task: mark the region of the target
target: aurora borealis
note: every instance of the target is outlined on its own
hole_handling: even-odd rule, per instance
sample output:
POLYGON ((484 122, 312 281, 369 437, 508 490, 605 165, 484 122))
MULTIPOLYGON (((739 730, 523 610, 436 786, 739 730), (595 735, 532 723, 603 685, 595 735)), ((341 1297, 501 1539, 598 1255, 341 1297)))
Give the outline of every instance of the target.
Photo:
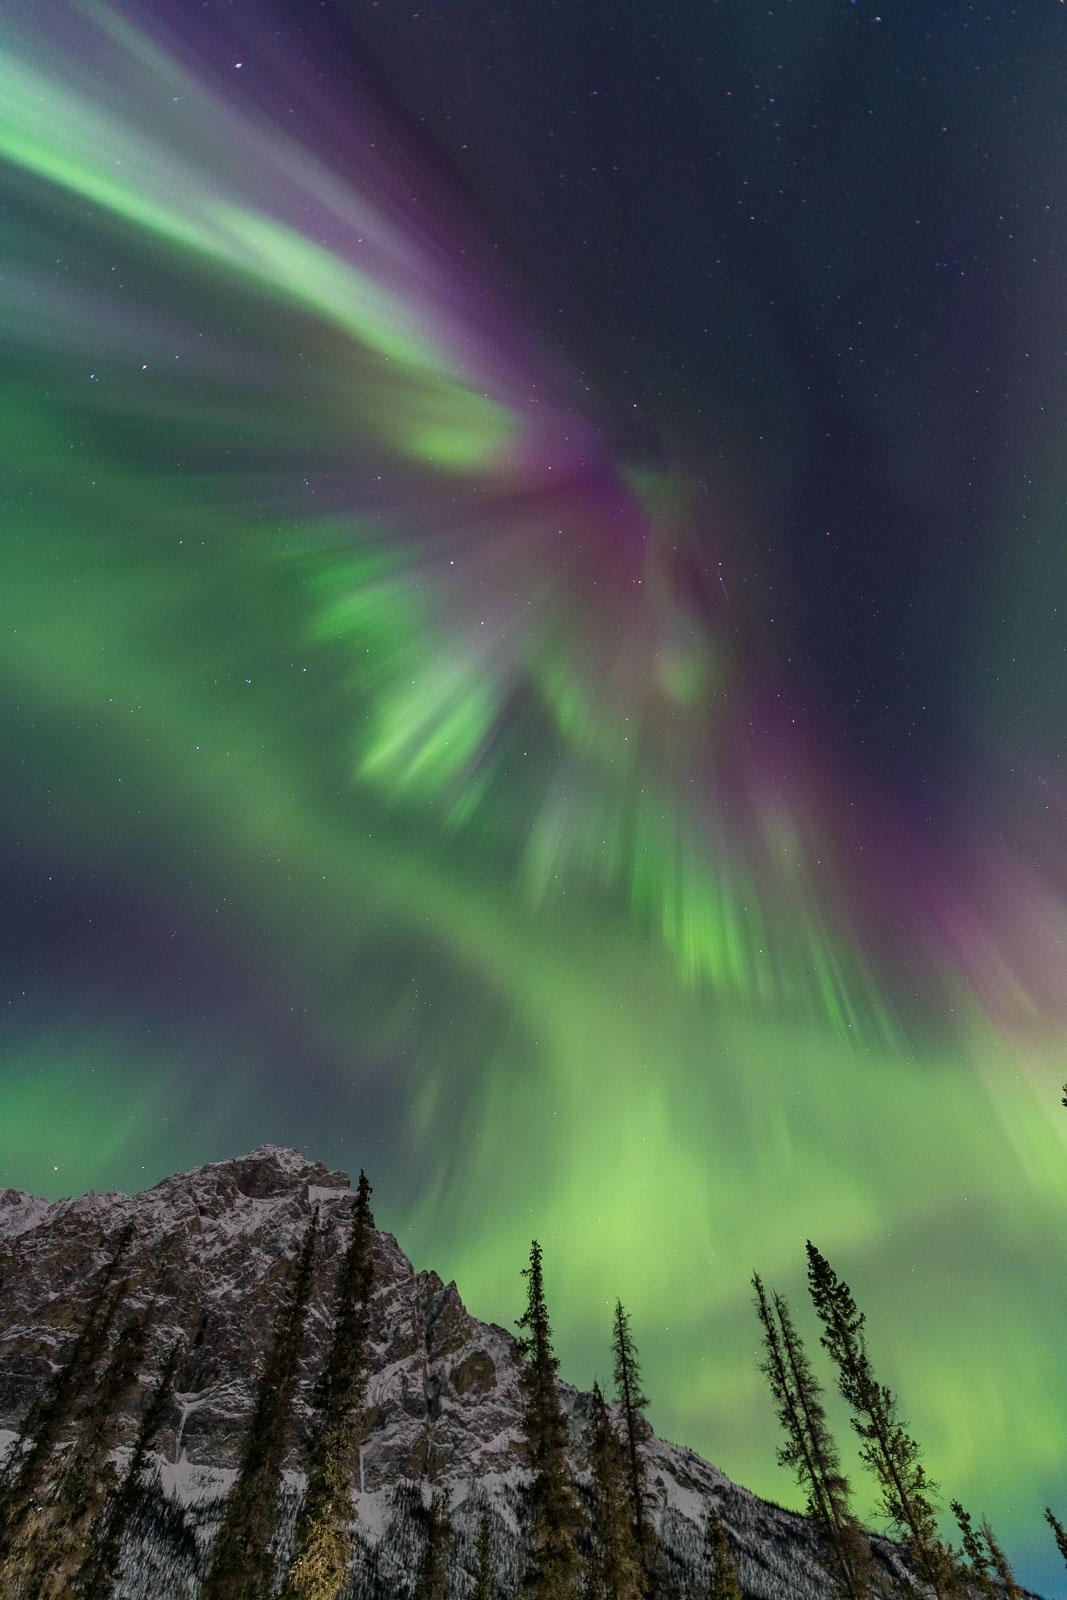
POLYGON ((631 1310, 657 1426, 759 1492, 793 1505, 756 1359, 750 1272, 790 1295, 811 1341, 802 1246, 811 1236, 868 1311, 871 1349, 945 1492, 992 1519, 1025 1582, 1067 1595, 1040 1508, 1067 1513, 1063 1323, 1067 1268, 1067 853, 1065 849, 1065 112, 1057 68, 1063 8, 714 4, 658 12, 592 0, 514 12, 471 0, 422 6, 16 0, 0 16, 2 672, 3 954, 0 1181, 48 1195, 133 1186, 270 1140, 372 1178, 377 1216, 416 1261, 455 1279, 474 1314, 505 1323, 522 1309, 521 1263, 539 1237, 565 1377, 604 1379, 613 1297, 631 1310))

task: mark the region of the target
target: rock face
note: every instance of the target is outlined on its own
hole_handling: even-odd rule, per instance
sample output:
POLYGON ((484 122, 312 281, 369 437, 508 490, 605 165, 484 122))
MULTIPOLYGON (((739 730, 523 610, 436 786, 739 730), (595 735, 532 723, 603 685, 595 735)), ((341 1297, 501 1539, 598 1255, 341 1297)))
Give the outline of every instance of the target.
MULTIPOLYGON (((134 1224, 121 1273, 131 1281, 124 1311, 153 1306, 152 1335, 143 1379, 123 1417, 121 1445, 131 1446, 145 1396, 166 1350, 180 1334, 186 1341, 170 1423, 156 1441, 157 1471, 152 1493, 126 1551, 118 1594, 138 1600, 192 1597, 235 1465, 276 1314, 312 1213, 317 1207, 321 1234, 288 1465, 285 1516, 295 1515, 314 1387, 330 1342, 337 1268, 348 1237, 352 1202, 347 1176, 308 1162, 295 1151, 264 1145, 246 1157, 196 1169, 134 1197, 111 1193, 49 1203, 9 1190, 0 1192, 0 1430, 0 1444, 9 1443, 31 1403, 63 1360, 91 1298, 93 1274, 110 1259, 123 1226, 134 1224)), ((430 1272, 416 1273, 391 1234, 375 1233, 372 1354, 357 1491, 359 1550, 349 1600, 400 1598, 412 1592, 430 1490, 449 1486, 456 1530, 453 1600, 471 1592, 476 1530, 484 1508, 490 1510, 499 1600, 516 1593, 526 1519, 517 1358, 510 1333, 469 1316, 455 1287, 430 1272)), ((745 1595, 765 1600, 831 1599, 835 1588, 820 1565, 815 1541, 804 1519, 756 1498, 695 1455, 649 1435, 644 1451, 654 1515, 666 1551, 674 1594, 703 1595, 700 1552, 708 1507, 718 1508, 739 1559, 745 1595)), ((583 1475, 589 1397, 564 1384, 576 1471, 583 1475)), ((880 1558, 893 1565, 894 1548, 879 1541, 880 1558)))

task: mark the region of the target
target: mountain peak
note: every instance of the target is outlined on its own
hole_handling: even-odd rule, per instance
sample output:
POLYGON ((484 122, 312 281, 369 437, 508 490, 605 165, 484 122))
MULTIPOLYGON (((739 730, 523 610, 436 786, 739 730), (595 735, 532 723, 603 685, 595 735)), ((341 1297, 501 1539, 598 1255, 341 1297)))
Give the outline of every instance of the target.
POLYGON ((247 1198, 263 1199, 301 1192, 310 1187, 318 1191, 350 1191, 350 1180, 345 1172, 327 1170, 323 1164, 310 1160, 296 1149, 267 1143, 261 1145, 244 1155, 230 1157, 163 1180, 148 1193, 166 1192, 176 1187, 217 1190, 223 1193, 233 1189, 247 1198))

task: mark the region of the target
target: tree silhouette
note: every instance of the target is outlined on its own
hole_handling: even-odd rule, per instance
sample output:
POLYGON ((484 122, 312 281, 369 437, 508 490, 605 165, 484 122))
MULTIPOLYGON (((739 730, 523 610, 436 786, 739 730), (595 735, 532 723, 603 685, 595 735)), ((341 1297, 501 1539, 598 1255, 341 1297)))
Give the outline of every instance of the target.
POLYGON ((639 1436, 647 1426, 643 1414, 649 1403, 642 1391, 638 1351, 631 1332, 629 1315, 617 1298, 613 1326, 614 1379, 617 1399, 622 1403, 629 1460, 630 1484, 638 1542, 645 1547, 646 1523, 644 1505, 644 1473, 639 1451, 639 1436))
POLYGON ((172 1344, 160 1373, 150 1401, 142 1416, 135 1445, 124 1477, 107 1511, 96 1547, 79 1572, 76 1588, 82 1600, 108 1600, 119 1567, 123 1537, 141 1501, 143 1490, 141 1479, 148 1452, 166 1418, 172 1399, 175 1374, 183 1347, 183 1340, 179 1338, 172 1344))
POLYGON ((493 1578, 491 1531, 491 1522, 489 1510, 482 1509, 475 1555, 475 1579, 472 1600, 495 1600, 493 1578))
POLYGON ((963 1550, 970 1562, 971 1574, 981 1593, 988 1600, 996 1600, 996 1591, 989 1575, 990 1564, 980 1536, 974 1531, 971 1517, 958 1500, 952 1500, 951 1507, 961 1532, 963 1550))
POLYGON ((527 1308, 517 1324, 521 1332, 517 1344, 524 1363, 519 1384, 523 1399, 522 1424, 532 1476, 530 1492, 531 1517, 530 1546, 522 1582, 525 1591, 537 1600, 576 1600, 581 1593, 579 1556, 576 1542, 584 1521, 567 1460, 568 1426, 557 1383, 558 1361, 554 1354, 543 1285, 541 1248, 536 1240, 532 1242, 529 1267, 522 1270, 528 1286, 527 1308))
POLYGON ((997 1541, 987 1517, 982 1518, 982 1533, 1005 1600, 1021 1600, 1021 1592, 1015 1580, 1013 1572, 1006 1556, 997 1541))
POLYGON ((412 1600, 446 1600, 453 1535, 449 1506, 449 1494, 446 1488, 434 1491, 427 1513, 426 1536, 412 1600))
POLYGON ((726 1532, 715 1508, 711 1507, 708 1512, 704 1548, 704 1557, 707 1570, 707 1586, 708 1600, 743 1600, 738 1568, 730 1546, 726 1532))
POLYGON ((757 1312, 764 1331, 765 1357, 759 1368, 766 1376, 787 1441, 777 1452, 779 1463, 794 1470, 800 1486, 807 1491, 807 1512, 817 1527, 845 1600, 866 1600, 871 1588, 872 1566, 869 1544, 849 1505, 850 1485, 843 1472, 822 1404, 822 1388, 815 1378, 785 1298, 774 1292, 768 1297, 758 1273, 752 1278, 757 1312))
POLYGON ((615 1431, 598 1383, 594 1382, 590 1415, 589 1448, 593 1506, 593 1537, 587 1575, 586 1600, 640 1600, 648 1591, 642 1552, 636 1536, 626 1447, 615 1431))
POLYGON ((361 1170, 354 1204, 351 1237, 341 1268, 333 1338, 317 1396, 317 1425, 311 1448, 310 1469, 283 1591, 283 1600, 334 1600, 343 1584, 352 1552, 351 1527, 357 1516, 351 1488, 366 1388, 366 1369, 372 1275, 371 1246, 374 1224, 370 1206, 371 1186, 361 1170))
POLYGON ((915 1573, 930 1586, 938 1600, 948 1600, 957 1591, 962 1577, 953 1551, 938 1538, 935 1504, 936 1486, 926 1476, 917 1445, 897 1418, 895 1396, 875 1380, 865 1343, 863 1314, 858 1311, 847 1284, 838 1278, 826 1260, 808 1240, 809 1284, 815 1308, 826 1331, 820 1340, 837 1365, 840 1391, 852 1409, 852 1426, 862 1442, 859 1455, 879 1483, 883 1513, 902 1535, 915 1573))
POLYGON ((1052 1530, 1060 1553, 1067 1564, 1067 1531, 1049 1507, 1046 1507, 1044 1514, 1052 1530))
POLYGON ((286 1444, 296 1388, 307 1307, 311 1289, 318 1221, 317 1208, 306 1228, 294 1276, 275 1323, 272 1342, 257 1389, 252 1418, 243 1445, 237 1477, 228 1495, 223 1523, 214 1544, 210 1571, 201 1589, 201 1600, 258 1600, 274 1591, 275 1563, 270 1544, 275 1531, 286 1444))

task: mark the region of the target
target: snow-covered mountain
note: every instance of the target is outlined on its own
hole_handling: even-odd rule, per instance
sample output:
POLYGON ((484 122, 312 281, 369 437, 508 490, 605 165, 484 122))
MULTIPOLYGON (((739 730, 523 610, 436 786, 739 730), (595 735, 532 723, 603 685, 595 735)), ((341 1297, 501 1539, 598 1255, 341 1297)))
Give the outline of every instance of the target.
MULTIPOLYGON (((93 1274, 109 1260, 124 1224, 135 1228, 122 1265, 131 1282, 127 1309, 153 1305, 152 1331, 143 1379, 124 1416, 121 1443, 129 1448, 153 1374, 179 1333, 186 1341, 170 1423, 156 1441, 158 1478, 125 1554, 121 1595, 173 1600, 196 1593, 196 1580, 231 1481, 273 1323, 313 1208, 318 1207, 321 1232, 287 1475, 287 1512, 295 1514, 310 1399, 331 1335, 337 1265, 347 1240, 352 1202, 347 1175, 309 1163, 293 1150, 264 1145, 246 1156, 174 1176, 141 1195, 97 1194, 50 1203, 13 1191, 0 1191, 0 1431, 0 1445, 10 1442, 29 1406, 65 1356, 89 1304, 93 1274)), ((357 1487, 359 1554, 348 1594, 355 1600, 380 1600, 409 1594, 423 1537, 424 1507, 433 1488, 450 1487, 456 1532, 453 1600, 463 1600, 470 1587, 477 1527, 484 1507, 490 1509, 500 1598, 513 1595, 525 1532, 525 1484, 515 1343, 508 1331, 470 1316, 455 1287, 431 1272, 416 1272, 391 1234, 377 1232, 374 1241, 373 1358, 357 1487)), ((655 1514, 677 1594, 700 1595, 700 1552, 708 1507, 717 1507, 737 1555, 745 1594, 763 1600, 828 1600, 835 1593, 805 1519, 759 1499, 693 1453, 650 1435, 644 1449, 655 1514)), ((576 1472, 583 1474, 589 1396, 564 1384, 576 1472)), ((878 1542, 880 1557, 893 1564, 894 1547, 878 1542)))

